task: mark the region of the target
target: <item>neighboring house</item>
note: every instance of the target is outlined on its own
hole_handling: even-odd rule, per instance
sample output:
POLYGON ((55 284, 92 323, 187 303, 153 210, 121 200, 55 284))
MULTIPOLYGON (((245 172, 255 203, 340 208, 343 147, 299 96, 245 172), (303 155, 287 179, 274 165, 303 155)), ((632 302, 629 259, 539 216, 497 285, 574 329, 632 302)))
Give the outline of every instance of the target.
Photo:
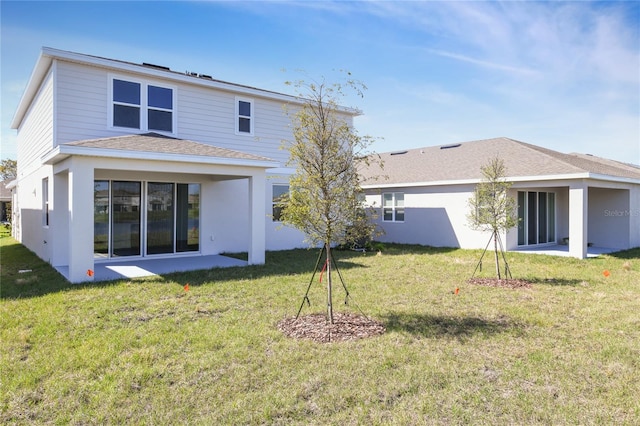
MULTIPOLYGON (((294 111, 302 102, 296 97, 216 80, 205 74, 175 72, 165 67, 149 64, 138 64, 47 48, 43 48, 12 122, 12 128, 17 129, 18 157, 17 195, 14 236, 27 247, 62 272, 73 282, 90 281, 95 262, 106 262, 112 259, 191 256, 247 251, 250 265, 264 263, 265 251, 305 246, 300 231, 284 227, 271 217, 274 197, 286 191, 292 170, 286 167, 289 151, 281 149, 282 140, 292 140, 291 123, 283 109, 285 103, 294 111)), ((350 125, 357 111, 344 108, 341 112, 350 125)))
POLYGON ((472 230, 467 220, 469 209, 468 201, 481 177, 481 166, 486 165, 490 158, 497 156, 503 160, 507 171, 507 180, 513 183, 511 194, 518 202, 519 225, 501 236, 506 250, 568 244, 569 255, 578 258, 586 258, 588 246, 619 250, 640 246, 640 167, 584 154, 566 154, 506 138, 498 138, 424 148, 380 154, 385 165, 383 171, 374 166, 364 171, 367 203, 381 207, 379 224, 386 233, 380 240, 386 242, 409 243, 444 247, 485 248, 491 234, 472 230))
POLYGON ((6 186, 12 181, 0 181, 0 222, 2 223, 9 222, 11 218, 10 217, 11 193, 11 189, 6 186))

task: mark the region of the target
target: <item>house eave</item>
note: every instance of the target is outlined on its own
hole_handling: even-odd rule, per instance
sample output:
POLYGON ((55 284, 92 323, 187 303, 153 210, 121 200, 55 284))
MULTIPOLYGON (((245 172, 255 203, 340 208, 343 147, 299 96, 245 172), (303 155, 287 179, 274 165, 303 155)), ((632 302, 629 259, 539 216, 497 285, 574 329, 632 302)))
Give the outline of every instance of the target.
POLYGON ((270 169, 279 167, 279 163, 274 161, 255 160, 183 154, 125 150, 92 148, 64 145, 60 145, 41 157, 42 164, 53 165, 71 156, 80 156, 117 159, 128 159, 154 161, 162 161, 201 164, 246 167, 270 169))
MULTIPOLYGON (((640 184, 640 180, 638 179, 619 177, 585 172, 580 173, 534 176, 517 176, 504 178, 505 180, 513 183, 566 180, 587 179, 599 180, 611 182, 635 184, 640 184)), ((384 184, 378 184, 362 185, 362 189, 386 189, 402 187, 403 188, 441 186, 477 184, 482 180, 477 178, 475 179, 443 180, 435 181, 409 182, 404 182, 384 184)))

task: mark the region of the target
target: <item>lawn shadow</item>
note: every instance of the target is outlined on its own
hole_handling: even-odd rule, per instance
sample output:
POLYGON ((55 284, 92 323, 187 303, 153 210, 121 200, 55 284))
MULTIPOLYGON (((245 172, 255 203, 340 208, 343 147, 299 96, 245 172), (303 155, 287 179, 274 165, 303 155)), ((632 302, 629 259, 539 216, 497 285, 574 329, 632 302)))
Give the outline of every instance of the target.
POLYGON ((631 249, 615 252, 607 254, 609 256, 622 259, 639 259, 640 261, 640 247, 639 247, 631 249))
POLYGON ((460 248, 452 247, 437 247, 425 245, 413 244, 385 243, 379 242, 373 242, 370 250, 367 251, 370 253, 377 253, 379 250, 384 255, 395 255, 418 254, 431 254, 431 255, 448 253, 454 251, 461 250, 460 248))
POLYGON ((492 320, 476 317, 446 316, 441 315, 419 314, 413 314, 394 312, 383 316, 382 319, 388 331, 398 331, 428 338, 455 338, 461 340, 465 340, 475 335, 489 335, 507 332, 511 330, 522 328, 522 326, 505 317, 492 320))
POLYGON ((537 284, 553 286, 575 286, 579 285, 585 281, 583 279, 551 278, 527 278, 525 279, 533 284, 537 284))

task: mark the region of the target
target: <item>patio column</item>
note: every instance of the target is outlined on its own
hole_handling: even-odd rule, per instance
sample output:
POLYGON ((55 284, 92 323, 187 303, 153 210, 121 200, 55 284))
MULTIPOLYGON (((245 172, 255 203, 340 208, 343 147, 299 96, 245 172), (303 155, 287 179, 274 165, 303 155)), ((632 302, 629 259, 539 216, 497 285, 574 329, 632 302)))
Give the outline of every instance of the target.
POLYGON ((583 259, 587 257, 587 248, 588 210, 588 185, 583 181, 570 184, 569 193, 569 254, 573 257, 583 259))
POLYGON ((93 248, 94 230, 93 222, 94 198, 94 171, 93 166, 88 159, 77 157, 72 159, 68 175, 68 182, 69 230, 68 234, 69 256, 69 274, 68 278, 73 284, 85 281, 93 281, 93 276, 87 273, 94 270, 94 252, 93 248))
POLYGON ((248 264, 265 264, 265 240, 266 212, 265 207, 266 203, 265 194, 266 180, 265 173, 263 173, 249 177, 249 239, 248 264))

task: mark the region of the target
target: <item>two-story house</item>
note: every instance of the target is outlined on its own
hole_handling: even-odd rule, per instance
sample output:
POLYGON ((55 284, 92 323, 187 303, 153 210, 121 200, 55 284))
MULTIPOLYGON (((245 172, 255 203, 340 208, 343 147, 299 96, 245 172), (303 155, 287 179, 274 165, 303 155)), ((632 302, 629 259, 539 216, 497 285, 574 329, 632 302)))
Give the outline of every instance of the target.
MULTIPOLYGON (((295 110, 302 100, 293 96, 216 80, 205 74, 176 72, 165 67, 146 63, 138 64, 48 48, 43 48, 12 122, 12 128, 17 129, 18 159, 17 194, 15 238, 59 270, 72 282, 91 281, 96 263, 127 259, 158 258, 177 263, 181 258, 242 251, 248 252, 248 264, 264 264, 265 251, 304 246, 304 237, 299 231, 281 226, 272 214, 273 200, 288 190, 288 180, 292 170, 286 167, 288 151, 281 148, 283 140, 292 140, 291 119, 284 111, 284 104, 295 110)), ((344 118, 351 124, 356 111, 343 109, 344 118)))

